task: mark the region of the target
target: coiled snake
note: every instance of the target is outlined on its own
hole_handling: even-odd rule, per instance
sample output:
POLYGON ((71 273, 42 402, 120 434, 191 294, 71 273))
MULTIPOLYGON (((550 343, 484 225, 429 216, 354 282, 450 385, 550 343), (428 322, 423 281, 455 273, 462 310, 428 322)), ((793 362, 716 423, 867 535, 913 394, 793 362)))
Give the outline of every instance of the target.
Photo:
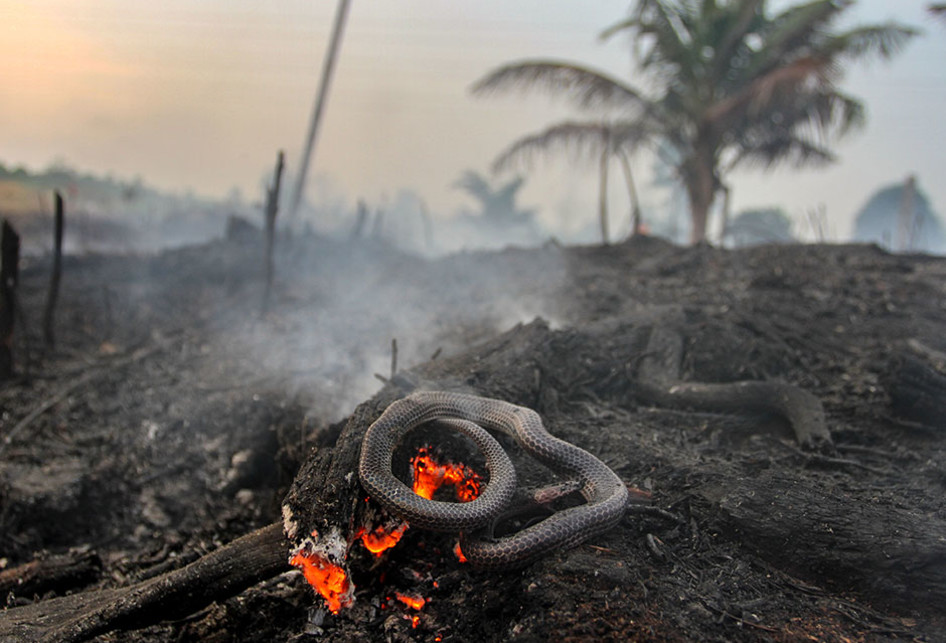
POLYGON ((368 429, 363 441, 359 465, 360 481, 370 496, 411 524, 431 530, 461 532, 461 550, 468 560, 477 567, 502 568, 527 563, 552 549, 571 546, 613 527, 623 516, 628 495, 625 485, 613 471, 597 458, 583 449, 550 435, 535 411, 503 401, 452 392, 422 391, 392 403, 368 429), (418 496, 392 474, 392 456, 401 437, 415 427, 437 419, 470 437, 483 452, 491 478, 482 494, 470 503, 456 503, 427 500, 418 496), (556 471, 577 477, 586 503, 559 511, 538 523, 508 536, 490 540, 477 538, 469 532, 498 517, 512 498, 516 487, 515 470, 499 443, 484 428, 510 435, 532 456, 556 471))

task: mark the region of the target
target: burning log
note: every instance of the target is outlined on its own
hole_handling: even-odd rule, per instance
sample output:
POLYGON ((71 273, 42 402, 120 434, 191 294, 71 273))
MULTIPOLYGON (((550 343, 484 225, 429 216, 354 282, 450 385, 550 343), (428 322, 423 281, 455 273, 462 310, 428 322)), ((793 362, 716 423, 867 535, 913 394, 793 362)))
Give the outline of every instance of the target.
POLYGON ((8 221, 3 220, 0 235, 0 380, 12 377, 14 372, 14 355, 13 348, 17 290, 19 275, 20 238, 8 221))
POLYGON ((53 261, 48 295, 44 315, 43 327, 44 341, 48 348, 55 344, 54 335, 54 316, 56 304, 58 298, 62 266, 62 250, 64 219, 64 210, 63 199, 60 193, 56 190, 55 197, 54 240, 53 255, 53 261))

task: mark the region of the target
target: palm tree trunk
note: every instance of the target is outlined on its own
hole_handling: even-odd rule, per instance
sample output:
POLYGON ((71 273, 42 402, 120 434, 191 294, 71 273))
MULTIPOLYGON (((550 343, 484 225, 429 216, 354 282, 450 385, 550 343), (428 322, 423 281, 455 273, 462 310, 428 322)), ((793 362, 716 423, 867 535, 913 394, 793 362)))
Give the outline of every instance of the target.
POLYGON ((691 212, 690 244, 695 245, 705 241, 709 213, 715 195, 716 187, 714 180, 714 166, 712 149, 708 146, 698 144, 693 157, 688 164, 687 189, 691 212))
POLYGON ((610 145, 606 144, 602 152, 600 162, 599 206, 599 218, 603 245, 609 245, 608 215, 607 204, 608 180, 608 168, 610 153, 610 145))
POLYGON ((634 236, 641 231, 642 223, 641 211, 637 192, 633 177, 629 159, 625 151, 620 148, 617 153, 623 169, 631 203, 631 227, 630 236, 634 236))
POLYGON ((319 130, 322 115, 326 103, 345 26, 351 0, 339 0, 336 11, 334 24, 326 55, 324 59, 320 83, 306 138, 299 169, 288 212, 288 223, 293 223, 297 212, 303 198, 308 170, 319 130))

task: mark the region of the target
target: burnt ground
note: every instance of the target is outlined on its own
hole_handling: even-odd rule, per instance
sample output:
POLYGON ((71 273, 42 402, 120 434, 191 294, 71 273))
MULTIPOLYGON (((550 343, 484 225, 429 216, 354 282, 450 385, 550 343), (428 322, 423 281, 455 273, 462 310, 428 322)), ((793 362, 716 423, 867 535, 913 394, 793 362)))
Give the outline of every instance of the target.
MULTIPOLYGON (((464 390, 532 406, 542 414, 550 431, 600 456, 626 481, 638 501, 616 529, 516 572, 477 572, 453 560, 451 537, 413 530, 379 562, 351 549, 357 604, 336 616, 326 614, 298 572, 289 571, 185 618, 98 640, 163 641, 531 640, 850 641, 946 639, 946 519, 942 374, 946 373, 946 259, 888 254, 874 246, 772 246, 733 251, 705 247, 679 248, 648 237, 609 247, 514 249, 424 261, 369 242, 346 244, 305 236, 281 243, 275 293, 264 315, 258 240, 222 241, 147 257, 72 257, 65 262, 54 350, 41 347, 39 327, 49 274, 46 260, 24 261, 20 283, 21 317, 15 344, 20 376, 0 387, 0 572, 12 572, 33 561, 66 560, 73 572, 2 587, 8 608, 84 590, 126 585, 181 566, 255 528, 280 520, 280 505, 307 457, 325 452, 412 385, 464 390), (654 328, 671 329, 683 338, 682 379, 701 382, 782 381, 814 393, 823 404, 832 443, 802 449, 781 419, 750 410, 719 413, 656 406, 637 394, 636 373, 654 328), (390 375, 391 339, 398 339, 398 378, 384 387, 372 374, 390 375), (394 600, 395 592, 422 595, 429 602, 417 612, 394 600)), ((519 457, 524 485, 544 485, 551 475, 519 457)))

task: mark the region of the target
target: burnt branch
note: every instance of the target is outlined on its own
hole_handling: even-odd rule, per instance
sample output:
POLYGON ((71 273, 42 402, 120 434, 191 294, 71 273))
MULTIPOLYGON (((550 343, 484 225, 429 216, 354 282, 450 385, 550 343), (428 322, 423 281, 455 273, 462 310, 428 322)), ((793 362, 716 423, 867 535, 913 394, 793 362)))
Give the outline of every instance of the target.
POLYGON ((56 190, 55 195, 54 240, 52 269, 46 305, 44 312, 43 327, 44 341, 47 347, 51 347, 55 344, 54 329, 54 319, 56 304, 58 299, 62 267, 62 250, 64 223, 64 208, 63 199, 60 193, 56 190))

